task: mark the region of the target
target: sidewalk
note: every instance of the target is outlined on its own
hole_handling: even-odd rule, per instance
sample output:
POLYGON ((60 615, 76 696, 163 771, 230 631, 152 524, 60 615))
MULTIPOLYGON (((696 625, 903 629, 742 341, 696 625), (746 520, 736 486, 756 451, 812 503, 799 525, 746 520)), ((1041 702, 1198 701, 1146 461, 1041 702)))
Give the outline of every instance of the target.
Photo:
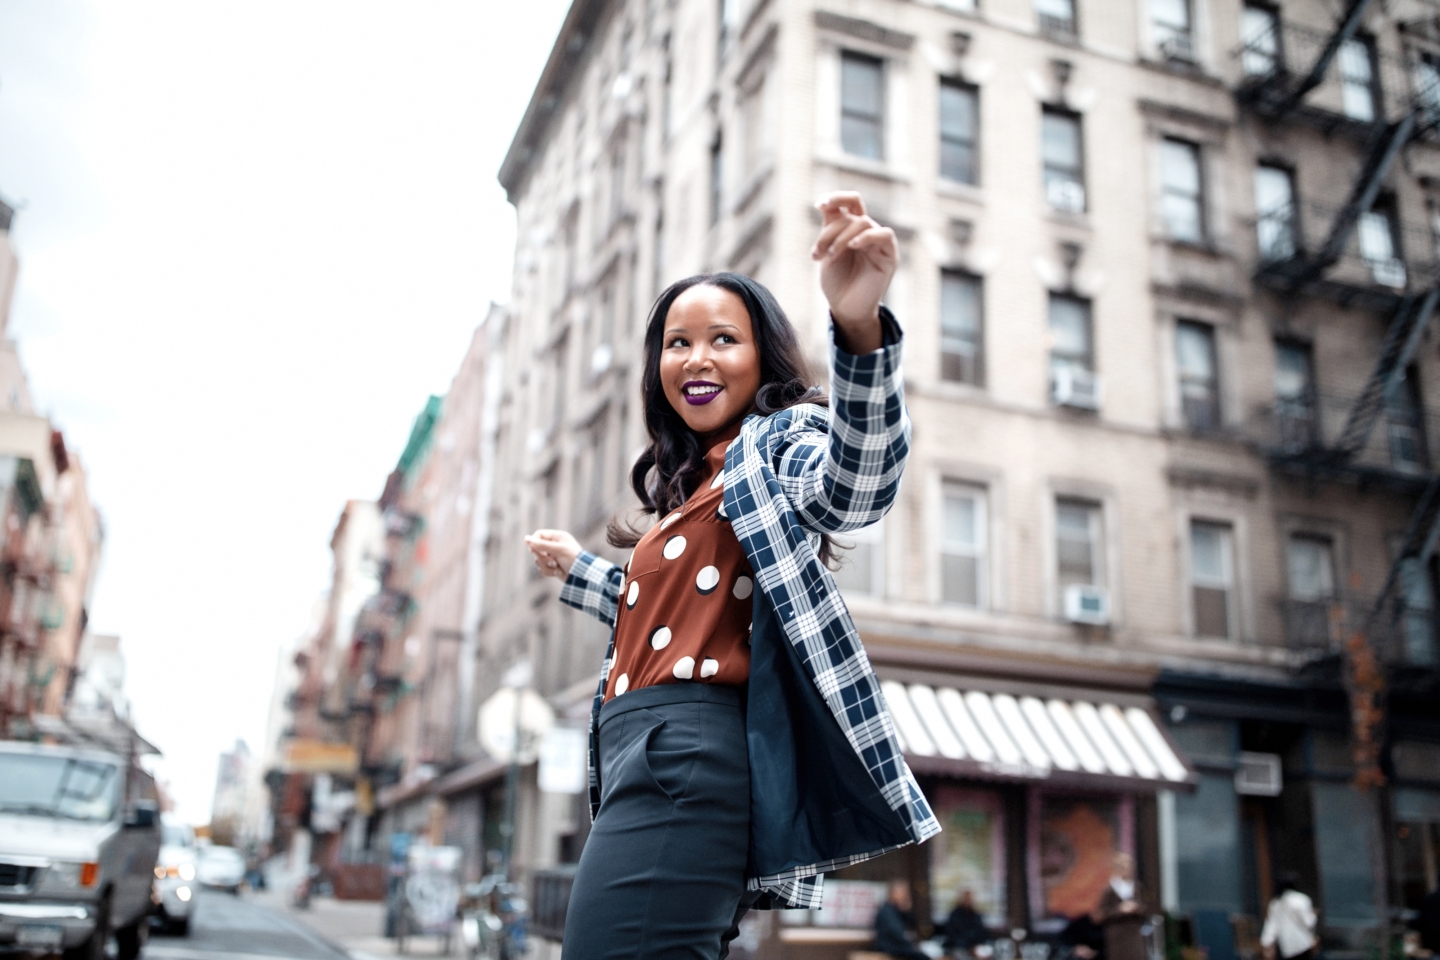
MULTIPOLYGON (((252 893, 253 900, 273 910, 284 913, 345 950, 356 960, 377 960, 402 956, 396 950, 396 941, 383 936, 385 908, 382 902, 342 901, 327 897, 313 897, 309 910, 297 910, 290 906, 287 893, 272 890, 252 893)), ((452 941, 450 954, 442 952, 444 944, 442 938, 425 936, 407 937, 407 950, 403 956, 424 960, 434 957, 457 957, 461 954, 458 940, 452 941)))

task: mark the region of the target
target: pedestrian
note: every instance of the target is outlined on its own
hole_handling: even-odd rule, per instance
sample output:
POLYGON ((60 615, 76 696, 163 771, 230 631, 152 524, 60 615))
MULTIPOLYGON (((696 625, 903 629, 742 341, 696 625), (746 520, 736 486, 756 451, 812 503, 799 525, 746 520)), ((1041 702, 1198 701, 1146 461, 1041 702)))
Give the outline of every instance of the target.
POLYGON ((1147 956, 1142 928, 1147 923, 1134 878, 1134 860, 1128 853, 1116 853, 1113 859, 1111 877, 1102 895, 1098 909, 1104 931, 1104 954, 1107 960, 1146 960, 1147 956))
POLYGON ((629 473, 643 512, 658 521, 643 534, 617 518, 607 531, 612 546, 634 548, 623 569, 585 550, 565 531, 540 529, 526 539, 541 572, 564 581, 560 599, 614 627, 590 723, 590 802, 594 825, 583 850, 567 912, 563 959, 724 957, 747 908, 819 907, 822 874, 932 836, 940 829, 904 760, 876 678, 825 562, 833 552, 830 536, 878 522, 896 496, 911 436, 900 371, 901 329, 881 300, 899 261, 895 234, 869 217, 858 193, 836 193, 820 202, 821 227, 812 254, 830 310, 832 409, 808 375, 796 332, 769 291, 748 277, 725 273, 692 277, 667 287, 652 309, 643 341, 642 403, 649 442, 629 473))
POLYGON ((1296 877, 1287 874, 1279 877, 1276 896, 1269 903, 1260 939, 1260 943, 1268 960, 1312 960, 1318 945, 1316 934, 1317 917, 1310 897, 1298 889, 1296 877))
POLYGON ((1105 930, 1102 924, 1103 915, 1098 905, 1095 909, 1078 915, 1070 919, 1060 935, 1060 941, 1070 947, 1070 955, 1077 960, 1105 960, 1105 930))
POLYGON ((877 911, 874 921, 875 936, 874 949, 897 960, 929 960, 928 956, 914 945, 907 936, 907 929, 914 925, 912 910, 913 902, 909 884, 902 880, 891 881, 887 889, 887 900, 877 911))
POLYGON ((967 951, 991 938, 990 933, 973 903, 973 892, 969 889, 964 889, 959 897, 946 921, 943 932, 943 948, 948 952, 963 950, 967 951))
POLYGON ((1422 899, 1417 914, 1416 923, 1421 949, 1430 951, 1432 956, 1440 953, 1440 886, 1431 891, 1422 899))

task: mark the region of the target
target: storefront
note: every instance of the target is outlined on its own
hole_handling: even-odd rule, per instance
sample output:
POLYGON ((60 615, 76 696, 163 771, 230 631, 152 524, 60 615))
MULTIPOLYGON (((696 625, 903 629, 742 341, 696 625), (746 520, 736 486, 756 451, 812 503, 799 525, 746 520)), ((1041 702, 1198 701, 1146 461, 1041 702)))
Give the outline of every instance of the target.
POLYGON ((1054 938, 1072 918, 1094 909, 1108 884, 1117 852, 1136 859, 1139 897, 1153 908, 1159 908, 1159 857, 1155 793, 1192 790, 1196 775, 1170 739, 1145 695, 934 674, 889 673, 881 668, 884 691, 906 756, 944 829, 931 841, 828 876, 823 910, 751 916, 745 938, 755 957, 843 957, 871 941, 870 924, 891 880, 908 881, 922 935, 938 928, 965 895, 996 935, 1021 928, 1032 942, 1054 938))

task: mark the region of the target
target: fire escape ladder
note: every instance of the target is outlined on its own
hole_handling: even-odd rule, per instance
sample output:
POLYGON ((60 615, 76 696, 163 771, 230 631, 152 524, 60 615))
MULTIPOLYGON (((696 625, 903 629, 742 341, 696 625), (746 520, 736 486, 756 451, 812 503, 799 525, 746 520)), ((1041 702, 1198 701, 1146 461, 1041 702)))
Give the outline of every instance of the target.
POLYGON ((1383 586, 1370 613, 1366 633, 1374 639, 1376 627, 1381 625, 1386 606, 1392 607, 1386 635, 1392 634, 1405 612, 1407 600, 1402 579, 1405 561, 1414 559, 1419 570, 1426 570, 1440 543, 1440 476, 1432 476, 1412 516, 1400 548, 1395 557, 1383 586))
POLYGON ((1322 82, 1327 71, 1345 42, 1353 38, 1363 21, 1371 0, 1354 0, 1348 12, 1329 39, 1310 71, 1274 111, 1277 116, 1283 116, 1296 107, 1305 96, 1322 82))
POLYGON ((1291 285, 1293 290, 1317 279, 1339 259, 1355 230, 1362 214, 1371 209, 1394 162, 1415 130, 1417 110, 1413 110, 1402 119, 1386 126, 1382 136, 1375 140, 1345 205, 1336 216, 1325 242, 1317 254, 1306 259, 1304 269, 1291 285))
POLYGON ((1430 289, 1418 302, 1414 295, 1407 296, 1389 327, 1375 368, 1351 410, 1344 428, 1331 450, 1341 462, 1347 461, 1363 450, 1375 423, 1404 380, 1405 372, 1416 352, 1431 317, 1440 301, 1440 285, 1430 289))

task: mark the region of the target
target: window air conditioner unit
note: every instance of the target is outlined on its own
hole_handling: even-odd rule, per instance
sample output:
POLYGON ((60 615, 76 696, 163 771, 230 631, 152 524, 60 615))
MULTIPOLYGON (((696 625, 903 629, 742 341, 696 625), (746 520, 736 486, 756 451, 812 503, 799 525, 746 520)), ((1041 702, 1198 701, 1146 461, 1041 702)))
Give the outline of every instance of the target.
POLYGON ((1239 765, 1234 776, 1234 785, 1236 793, 1241 795, 1277 797, 1281 792, 1282 786, 1281 756, 1274 754, 1242 751, 1239 755, 1239 765))
POLYGON ((1046 197, 1048 205, 1055 210, 1073 213, 1083 213, 1085 209, 1085 191, 1083 185, 1071 180, 1054 179, 1047 182, 1046 187, 1046 197))
POLYGON ((1058 368, 1054 373, 1052 383, 1052 400, 1056 405, 1088 410, 1099 410, 1103 391, 1102 379, 1091 371, 1072 366, 1058 368))
POLYGON ((1195 63, 1195 56, 1193 42, 1191 36, 1178 34, 1167 38, 1161 42, 1159 46, 1161 54, 1165 59, 1181 61, 1188 63, 1195 63))
POLYGON ((1108 593, 1103 587, 1081 584, 1071 584, 1064 589, 1064 609, 1065 619, 1071 622, 1095 625, 1107 625, 1110 621, 1110 607, 1108 593))
POLYGON ((1392 257, 1386 259, 1368 261, 1373 280, 1378 284, 1398 289, 1402 289, 1406 286, 1407 278, 1406 268, 1404 262, 1398 258, 1392 257))

